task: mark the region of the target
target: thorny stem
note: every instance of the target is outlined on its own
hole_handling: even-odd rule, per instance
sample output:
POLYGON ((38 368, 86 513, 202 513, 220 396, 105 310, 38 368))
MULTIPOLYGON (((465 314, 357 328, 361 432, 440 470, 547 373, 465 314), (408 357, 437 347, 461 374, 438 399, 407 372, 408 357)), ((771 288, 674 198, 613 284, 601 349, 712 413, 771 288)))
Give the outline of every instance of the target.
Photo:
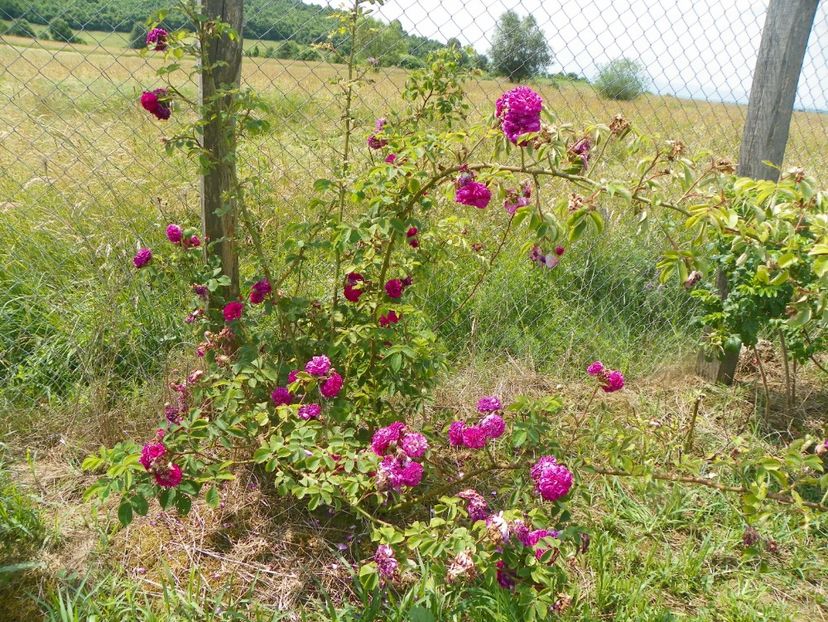
POLYGON ((783 332, 779 329, 779 336, 782 350, 785 376, 786 386, 785 394, 786 410, 790 411, 792 407, 792 402, 791 377, 788 358, 788 352, 785 337, 783 332))
MULTIPOLYGON (((751 492, 747 488, 722 484, 698 477, 676 475, 660 473, 644 473, 640 474, 623 471, 601 469, 590 465, 589 469, 593 472, 600 475, 623 477, 649 477, 656 480, 692 484, 703 486, 725 492, 730 492, 740 494, 745 494, 751 492)), ((780 503, 788 505, 800 505, 828 513, 828 506, 819 503, 800 500, 796 500, 792 497, 778 493, 767 492, 766 497, 780 503)))
MULTIPOLYGON (((344 215, 347 177, 350 171, 350 147, 352 128, 352 108, 354 84, 354 74, 357 30, 359 18, 359 7, 361 0, 354 0, 353 6, 350 17, 350 50, 348 62, 348 80, 346 92, 344 112, 345 133, 342 160, 342 176, 339 189, 337 226, 341 226, 344 215)), ((342 250, 337 244, 335 264, 335 275, 333 291, 331 319, 331 335, 335 332, 337 304, 338 306, 342 261, 342 250)))
POLYGON ((684 452, 689 453, 692 449, 695 427, 700 404, 704 398, 703 394, 697 397, 693 407, 691 419, 685 440, 684 447, 684 452))
POLYGON ((764 390, 765 400, 765 421, 767 422, 769 418, 770 400, 769 386, 760 355, 755 345, 753 347, 754 355, 756 356, 758 368, 759 368, 764 390))

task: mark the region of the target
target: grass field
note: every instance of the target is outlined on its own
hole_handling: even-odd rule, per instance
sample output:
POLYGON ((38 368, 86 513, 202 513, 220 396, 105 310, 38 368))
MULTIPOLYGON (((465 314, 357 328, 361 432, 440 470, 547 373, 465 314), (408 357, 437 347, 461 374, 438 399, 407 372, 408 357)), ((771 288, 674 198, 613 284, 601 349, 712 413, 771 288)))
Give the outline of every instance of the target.
MULTIPOLYGON (((189 310, 184 295, 139 284, 129 262, 138 244, 161 245, 166 222, 198 223, 199 203, 194 165, 181 157, 165 157, 160 140, 181 122, 154 123, 136 103, 142 90, 161 86, 154 72, 160 61, 125 49, 123 33, 82 33, 86 46, 5 37, 0 45, 0 303, 0 529, 10 547, 0 550, 0 620, 270 620, 327 619, 315 608, 324 594, 346 600, 350 579, 323 523, 248 483, 253 471, 225 490, 226 506, 216 511, 200 506, 184 522, 156 509, 125 531, 117 529, 111 515, 96 515, 80 496, 89 479, 78 468, 86 451, 127 436, 141 438, 152 428, 165 400, 164 382, 193 348, 182 320, 189 310), (4 564, 30 563, 26 572, 3 573, 4 564)), ((734 438, 771 450, 792 431, 826 432, 824 380, 806 371, 797 411, 763 422, 757 415, 758 371, 745 362, 740 384, 732 391, 704 386, 688 372, 698 336, 686 296, 657 284, 654 264, 662 241, 657 231, 638 233, 608 206, 609 232, 599 240, 584 240, 567 251, 567 264, 540 279, 514 244, 470 304, 440 330, 462 370, 444 381, 434 411, 468 398, 475 386, 488 386, 508 398, 520 393, 562 393, 572 410, 589 397, 579 378, 584 363, 601 355, 629 374, 632 390, 605 405, 593 423, 597 437, 624 429, 641 430, 643 459, 679 450, 695 398, 706 392, 694 450, 700 457, 730 450, 734 438)), ((764 544, 758 552, 745 553, 737 500, 713 490, 688 491, 641 482, 594 478, 581 482, 572 510, 595 534, 588 553, 572 562, 579 578, 577 603, 561 620, 828 620, 828 522, 820 518, 805 532, 788 516, 768 516, 759 525, 764 544)), ((313 180, 332 174, 340 139, 339 86, 345 66, 245 57, 243 79, 270 102, 272 132, 243 147, 244 172, 262 182, 255 207, 270 252, 277 261, 285 234, 279 224, 307 218, 313 180)), ((745 107, 647 95, 626 104, 599 99, 588 85, 542 83, 537 88, 562 121, 584 126, 622 112, 643 132, 682 140, 693 150, 706 149, 716 156, 736 158, 745 107)), ((828 180, 828 115, 796 112, 787 159, 828 180)), ((383 68, 359 91, 356 110, 358 143, 370 132, 375 118, 398 106, 406 71, 383 68)), ((467 295, 481 266, 467 247, 449 272, 437 276, 420 293, 435 321, 467 295)), ((507 82, 480 77, 469 82, 468 97, 473 108, 488 116, 507 82)), ((469 243, 490 238, 502 215, 491 209, 485 218, 465 217, 469 243)), ((320 292, 330 291, 327 257, 319 257, 307 270, 320 292)), ((181 72, 173 77, 182 92, 195 94, 195 84, 181 72)), ((611 158, 597 174, 612 176, 622 165, 611 158)), ((778 388, 781 372, 771 359, 766 363, 778 388)), ((372 154, 360 147, 356 157, 367 161, 372 154)), ((493 489, 508 490, 508 482, 491 482, 493 489)), ((244 278, 254 277, 252 266, 244 265, 244 278)))

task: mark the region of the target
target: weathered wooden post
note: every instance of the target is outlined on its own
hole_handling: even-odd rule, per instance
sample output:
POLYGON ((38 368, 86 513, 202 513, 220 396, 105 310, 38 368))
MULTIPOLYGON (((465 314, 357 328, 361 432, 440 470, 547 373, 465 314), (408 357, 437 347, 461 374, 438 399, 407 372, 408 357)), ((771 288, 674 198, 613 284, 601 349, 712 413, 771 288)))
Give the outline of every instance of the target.
MULTIPOLYGON (((784 159, 797 88, 809 36, 812 29, 819 0, 770 0, 752 84, 738 167, 738 174, 758 179, 778 180, 779 170, 762 163, 766 161, 780 167, 784 159)), ((697 367, 699 374, 711 381, 729 384, 733 381, 739 352, 726 352, 721 360, 708 360, 700 353, 697 367)), ((717 283, 722 296, 727 297, 727 281, 721 273, 717 283)))
POLYGON ((243 0, 201 0, 203 12, 207 17, 231 25, 239 37, 232 39, 226 35, 208 37, 202 52, 202 66, 200 86, 200 96, 204 113, 203 144, 209 163, 201 177, 201 195, 203 232, 210 245, 208 254, 220 257, 223 274, 230 278, 230 285, 221 292, 227 301, 239 297, 239 265, 235 238, 237 229, 238 211, 236 195, 237 181, 236 158, 236 126, 227 113, 233 102, 234 94, 221 95, 221 91, 236 90, 240 87, 243 38, 243 0))

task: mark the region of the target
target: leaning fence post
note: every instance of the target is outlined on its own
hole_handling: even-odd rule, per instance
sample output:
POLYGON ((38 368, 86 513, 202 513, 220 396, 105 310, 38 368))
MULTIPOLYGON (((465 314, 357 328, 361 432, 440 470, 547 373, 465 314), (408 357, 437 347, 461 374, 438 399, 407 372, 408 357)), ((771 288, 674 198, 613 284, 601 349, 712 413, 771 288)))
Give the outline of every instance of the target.
MULTIPOLYGON (((222 271, 230 280, 230 285, 222 289, 220 298, 229 300, 239 297, 239 265, 236 244, 237 212, 236 129, 234 121, 228 113, 235 96, 232 92, 221 96, 221 91, 237 90, 240 86, 242 51, 243 0, 201 0, 203 12, 208 19, 228 24, 238 33, 238 37, 218 36, 209 37, 204 44, 200 84, 200 99, 204 116, 203 145, 208 161, 201 175, 201 198, 203 229, 207 243, 207 254, 220 257, 222 271)), ((211 307, 215 309, 222 301, 211 295, 211 307)))
MULTIPOLYGON (((798 84, 808 40, 814 21, 819 0, 771 0, 765 22, 751 89, 746 122, 741 145, 738 171, 739 175, 759 179, 778 180, 779 170, 763 163, 767 161, 779 167, 783 162, 798 84)), ((700 375, 712 381, 730 384, 733 380, 738 359, 738 352, 725 352, 722 359, 710 361, 700 352, 697 368, 700 375)), ((721 296, 727 297, 727 280, 721 273, 717 281, 721 296)))

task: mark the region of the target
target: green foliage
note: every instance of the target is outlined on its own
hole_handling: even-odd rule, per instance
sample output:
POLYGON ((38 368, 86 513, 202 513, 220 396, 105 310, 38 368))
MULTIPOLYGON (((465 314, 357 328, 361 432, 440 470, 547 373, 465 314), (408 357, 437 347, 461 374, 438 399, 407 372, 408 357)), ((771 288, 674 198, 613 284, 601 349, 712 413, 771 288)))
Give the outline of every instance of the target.
POLYGON ((30 496, 22 492, 11 478, 4 446, 0 445, 0 583, 10 574, 27 568, 30 558, 42 544, 46 534, 39 510, 30 496))
POLYGON ((497 75, 503 75, 514 83, 536 75, 543 71, 553 60, 552 54, 543 32, 532 15, 522 18, 514 11, 507 11, 498 20, 491 51, 491 70, 497 75))
POLYGON ((608 99, 626 101, 633 100, 646 91, 649 81, 645 69, 639 62, 624 58, 620 58, 612 61, 601 68, 594 85, 599 94, 608 99))
POLYGON ((66 20, 60 17, 55 17, 48 23, 48 34, 50 39, 57 41, 68 43, 82 43, 82 40, 78 37, 74 33, 66 20))
POLYGON ((425 66, 425 62, 421 59, 415 56, 408 54, 404 54, 399 57, 398 65, 402 68, 412 70, 419 69, 423 69, 425 66))
POLYGON ((31 38, 37 38, 37 35, 27 20, 18 18, 11 21, 6 29, 5 34, 9 36, 13 36, 31 38))
POLYGON ((136 22, 129 34, 127 46, 130 49, 142 49, 146 48, 146 39, 148 32, 148 30, 144 22, 136 22))

